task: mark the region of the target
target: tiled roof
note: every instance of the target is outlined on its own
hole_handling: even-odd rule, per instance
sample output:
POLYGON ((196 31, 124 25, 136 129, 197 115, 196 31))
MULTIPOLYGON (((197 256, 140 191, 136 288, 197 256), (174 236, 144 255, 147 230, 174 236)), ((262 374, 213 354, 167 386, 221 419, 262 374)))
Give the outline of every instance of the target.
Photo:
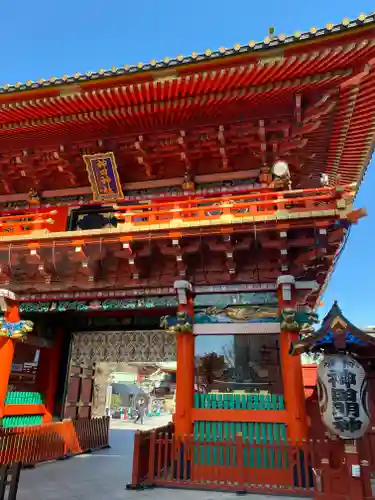
POLYGON ((122 67, 113 67, 108 70, 101 69, 97 72, 77 73, 71 76, 65 75, 61 77, 52 77, 48 80, 40 79, 35 82, 29 80, 25 83, 7 84, 0 88, 0 94, 62 85, 92 81, 109 77, 140 73, 154 70, 178 67, 185 64, 190 64, 205 61, 209 61, 235 55, 267 50, 294 43, 318 39, 328 35, 336 34, 357 28, 364 25, 375 24, 375 12, 369 15, 362 14, 355 20, 344 19, 338 24, 327 24, 324 28, 318 29, 313 27, 307 32, 296 31, 293 35, 270 35, 260 42, 251 41, 246 45, 235 44, 233 48, 226 48, 222 47, 215 51, 208 49, 203 53, 199 54, 194 52, 188 56, 184 56, 180 55, 171 59, 167 57, 160 61, 153 60, 148 63, 144 63, 140 62, 135 65, 126 65, 122 67))

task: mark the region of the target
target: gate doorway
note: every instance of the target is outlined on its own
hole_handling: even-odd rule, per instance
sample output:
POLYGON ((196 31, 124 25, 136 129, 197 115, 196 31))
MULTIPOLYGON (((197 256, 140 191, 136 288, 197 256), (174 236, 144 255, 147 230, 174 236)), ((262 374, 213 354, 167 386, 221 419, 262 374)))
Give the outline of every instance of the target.
POLYGON ((134 331, 100 331, 76 332, 72 334, 69 377, 67 384, 65 410, 64 414, 65 418, 82 418, 94 416, 101 416, 105 414, 108 385, 111 383, 111 373, 131 370, 128 363, 160 363, 176 360, 176 349, 175 338, 163 330, 144 330, 134 331))

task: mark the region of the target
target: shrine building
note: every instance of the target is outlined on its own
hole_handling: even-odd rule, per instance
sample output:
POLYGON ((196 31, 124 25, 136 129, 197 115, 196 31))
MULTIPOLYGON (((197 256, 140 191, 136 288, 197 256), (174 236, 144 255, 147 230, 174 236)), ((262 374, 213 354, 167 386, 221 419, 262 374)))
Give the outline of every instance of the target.
POLYGON ((269 442, 309 439, 312 424, 308 414, 300 357, 289 353, 292 345, 317 322, 316 310, 353 226, 367 213, 353 204, 372 155, 375 135, 375 20, 373 14, 288 35, 271 31, 262 41, 213 50, 90 72, 11 84, 0 88, 0 284, 4 315, 0 344, 0 417, 4 426, 27 425, 68 418, 77 419, 104 415, 108 377, 120 364, 177 362, 175 435, 215 435, 218 424, 228 427, 228 436, 235 436, 234 424, 268 437, 269 442))

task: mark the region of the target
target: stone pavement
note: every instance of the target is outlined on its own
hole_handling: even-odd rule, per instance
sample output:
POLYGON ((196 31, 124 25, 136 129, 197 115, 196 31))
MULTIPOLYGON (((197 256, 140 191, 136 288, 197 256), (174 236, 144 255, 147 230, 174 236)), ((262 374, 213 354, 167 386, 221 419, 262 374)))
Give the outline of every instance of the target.
MULTIPOLYGON (((22 470, 17 500, 124 500, 156 500, 162 496, 164 500, 175 500, 176 496, 181 500, 235 500, 236 495, 229 493, 218 493, 210 491, 202 492, 194 490, 178 490, 158 489, 142 491, 127 491, 125 487, 131 476, 133 441, 133 431, 115 428, 111 430, 110 440, 112 448, 91 454, 78 456, 66 461, 39 465, 35 470, 22 470)), ((289 497, 272 497, 261 495, 250 495, 248 500, 271 500, 277 498, 285 500, 293 500, 289 497)))
POLYGON ((112 429, 110 437, 111 449, 99 451, 95 453, 78 456, 65 461, 53 463, 41 464, 33 470, 23 470, 21 474, 19 489, 17 500, 105 500, 123 500, 128 498, 128 493, 125 489, 126 484, 129 480, 131 475, 133 443, 133 431, 112 429))

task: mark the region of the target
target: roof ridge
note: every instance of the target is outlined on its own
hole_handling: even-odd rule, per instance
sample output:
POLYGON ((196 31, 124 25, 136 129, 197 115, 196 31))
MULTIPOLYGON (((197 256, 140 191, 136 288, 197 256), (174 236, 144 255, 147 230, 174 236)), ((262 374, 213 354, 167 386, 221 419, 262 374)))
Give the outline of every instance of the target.
POLYGON ((53 86, 58 86, 96 80, 108 77, 118 76, 181 66, 182 65, 195 63, 206 60, 207 61, 240 54, 248 53, 275 48, 287 44, 301 42, 344 31, 357 28, 364 25, 375 23, 375 11, 367 15, 361 13, 356 19, 352 20, 345 18, 338 24, 328 23, 325 27, 320 29, 313 27, 307 32, 296 31, 293 35, 286 35, 282 34, 278 35, 271 33, 260 42, 256 42, 252 40, 246 45, 235 44, 232 48, 221 47, 215 51, 208 49, 203 53, 192 52, 192 54, 188 56, 179 55, 171 59, 166 57, 161 61, 152 60, 145 64, 140 62, 135 65, 126 65, 122 67, 113 67, 109 70, 100 69, 98 72, 75 73, 71 76, 65 75, 61 77, 52 77, 47 80, 42 78, 35 81, 29 80, 24 83, 7 84, 0 88, 0 94, 29 90, 47 88, 53 86))

